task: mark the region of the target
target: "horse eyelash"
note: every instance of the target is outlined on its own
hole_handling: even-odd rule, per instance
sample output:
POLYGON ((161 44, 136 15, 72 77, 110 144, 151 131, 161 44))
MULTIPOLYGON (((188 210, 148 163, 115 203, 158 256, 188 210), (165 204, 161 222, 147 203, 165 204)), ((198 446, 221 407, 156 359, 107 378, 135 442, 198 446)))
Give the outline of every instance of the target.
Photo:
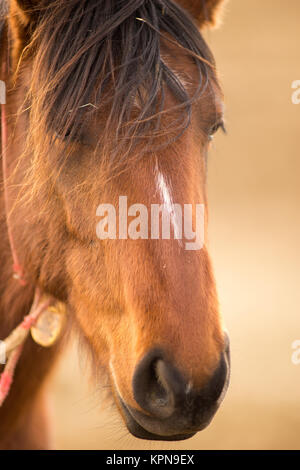
POLYGON ((221 122, 217 122, 210 130, 209 135, 209 140, 212 140, 217 131, 221 129, 225 135, 227 132, 224 121, 219 121, 221 122))

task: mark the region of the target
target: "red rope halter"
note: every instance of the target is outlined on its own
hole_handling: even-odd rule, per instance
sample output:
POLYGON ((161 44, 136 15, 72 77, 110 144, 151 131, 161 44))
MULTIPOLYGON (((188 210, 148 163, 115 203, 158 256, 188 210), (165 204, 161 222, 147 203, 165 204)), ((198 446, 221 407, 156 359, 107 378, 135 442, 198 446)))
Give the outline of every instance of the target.
MULTIPOLYGON (((27 283, 24 276, 23 268, 19 262, 18 255, 16 249, 12 232, 11 226, 9 222, 9 198, 7 180, 8 182, 8 161, 7 152, 8 138, 6 108, 6 101, 1 104, 1 128, 2 150, 2 167, 3 171, 4 193, 4 199, 6 215, 8 236, 9 238, 9 242, 13 259, 13 265, 14 277, 19 281, 22 286, 25 286, 27 283)), ((2 77, 7 78, 9 69, 8 62, 8 54, 6 53, 3 61, 2 68, 2 77)))
MULTIPOLYGON (((50 306, 52 301, 49 297, 45 302, 41 302, 42 294, 37 286, 35 296, 30 313, 23 320, 4 341, 5 345, 8 346, 8 352, 9 356, 3 372, 0 376, 0 408, 9 393, 13 380, 15 370, 22 352, 25 341, 29 334, 30 328, 34 325, 41 314, 50 306)), ((4 192, 4 200, 8 234, 10 247, 13 260, 13 277, 18 280, 21 286, 25 287, 28 283, 25 278, 23 267, 19 261, 9 218, 9 209, 8 172, 8 134, 6 108, 6 99, 3 99, 1 105, 1 127, 2 149, 2 164, 4 192)), ((4 44, 4 56, 2 64, 2 78, 4 82, 8 79, 9 73, 9 59, 8 44, 4 44)))

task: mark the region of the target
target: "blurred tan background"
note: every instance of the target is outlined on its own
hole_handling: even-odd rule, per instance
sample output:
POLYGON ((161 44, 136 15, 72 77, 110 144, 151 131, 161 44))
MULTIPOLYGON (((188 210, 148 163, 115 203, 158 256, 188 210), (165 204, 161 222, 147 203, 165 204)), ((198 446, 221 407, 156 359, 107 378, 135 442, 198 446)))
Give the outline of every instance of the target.
POLYGON ((52 404, 56 447, 63 449, 300 449, 300 365, 294 365, 291 360, 293 340, 300 339, 300 222, 299 218, 300 188, 299 180, 300 172, 300 106, 291 103, 291 83, 300 77, 300 0, 231 0, 221 30, 208 32, 206 37, 215 55, 226 97, 228 136, 218 136, 210 156, 209 171, 210 219, 210 243, 223 315, 231 337, 232 359, 232 376, 230 389, 222 407, 209 428, 188 441, 177 443, 152 443, 135 439, 129 436, 116 413, 100 400, 98 392, 88 386, 80 368, 75 344, 65 355, 52 382, 52 404))

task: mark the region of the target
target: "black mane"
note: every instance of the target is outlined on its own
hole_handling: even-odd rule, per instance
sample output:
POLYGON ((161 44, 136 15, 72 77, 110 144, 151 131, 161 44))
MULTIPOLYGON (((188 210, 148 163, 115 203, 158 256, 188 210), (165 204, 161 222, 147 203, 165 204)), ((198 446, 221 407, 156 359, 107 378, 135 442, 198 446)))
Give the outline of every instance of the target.
POLYGON ((192 102, 195 97, 190 97, 185 87, 161 58, 161 40, 171 41, 188 51, 199 72, 199 92, 208 80, 208 64, 213 64, 213 58, 201 35, 189 15, 174 2, 169 0, 65 0, 51 2, 37 17, 37 25, 29 50, 34 53, 32 99, 36 103, 37 113, 48 131, 68 142, 77 138, 81 131, 85 116, 94 111, 108 115, 105 128, 101 130, 102 137, 106 135, 110 145, 120 154, 120 147, 129 142, 131 147, 143 139, 143 145, 153 143, 155 135, 160 135, 165 89, 170 90, 176 101, 179 112, 174 115, 169 129, 163 131, 173 137, 180 135, 189 124, 192 102), (139 112, 133 111, 137 101, 139 112))

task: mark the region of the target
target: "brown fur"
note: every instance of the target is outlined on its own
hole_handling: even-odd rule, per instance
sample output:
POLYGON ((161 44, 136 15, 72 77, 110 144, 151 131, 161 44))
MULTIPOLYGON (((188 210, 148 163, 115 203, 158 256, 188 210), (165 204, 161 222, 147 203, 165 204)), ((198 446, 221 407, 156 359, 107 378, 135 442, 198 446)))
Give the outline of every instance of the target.
MULTIPOLYGON (((132 393, 131 382, 136 365, 148 350, 158 345, 163 348, 185 377, 201 389, 217 366, 224 342, 213 275, 207 247, 198 252, 185 252, 179 249, 176 240, 167 245, 161 241, 99 241, 96 237, 96 208, 102 202, 117 201, 120 194, 128 195, 128 205, 138 201, 149 207, 151 203, 161 203, 155 187, 154 177, 156 164, 171 183, 175 202, 182 203, 206 203, 205 164, 204 156, 208 146, 206 134, 221 111, 222 96, 212 68, 210 86, 193 107, 192 120, 188 130, 175 142, 154 152, 147 158, 142 158, 105 184, 108 171, 93 143, 93 139, 106 117, 96 113, 86 131, 89 144, 75 143, 70 151, 71 158, 65 160, 62 168, 57 149, 59 142, 47 149, 47 159, 36 154, 45 143, 45 136, 34 132, 34 147, 24 147, 29 115, 18 111, 23 108, 26 91, 37 78, 32 76, 36 71, 32 70, 33 58, 29 55, 20 63, 21 55, 28 42, 29 29, 28 16, 20 8, 21 3, 13 1, 9 17, 13 43, 13 68, 10 78, 8 100, 9 155, 11 168, 15 168, 10 187, 11 204, 19 200, 13 212, 13 231, 20 258, 32 286, 38 284, 46 291, 68 305, 71 328, 77 326, 93 353, 96 368, 104 371, 109 378, 113 396, 117 389, 126 403, 138 409, 132 393)), ((29 338, 18 366, 12 391, 0 412, 0 448, 44 448, 50 445, 41 409, 40 392, 60 350, 60 344, 48 350, 38 346, 29 338), (36 415, 40 416, 38 426, 44 431, 36 433, 36 415)), ((0 205, 0 245, 1 261, 0 284, 0 338, 4 338, 29 310, 33 295, 33 287, 20 288, 11 277, 11 256, 8 243, 2 191, 0 205)), ((163 53, 169 67, 188 80, 188 90, 191 97, 197 86, 197 72, 189 56, 175 45, 163 43, 163 53)), ((217 2, 208 1, 209 21, 213 18, 213 7, 217 2)), ((172 95, 167 93, 166 108, 176 104, 172 95)), ((162 122, 162 128, 166 127, 171 116, 167 115, 162 122)))
POLYGON ((222 15, 221 14, 224 6, 227 0, 178 0, 178 4, 179 4, 184 8, 193 16, 196 21, 197 25, 201 28, 208 27, 214 27, 218 25, 222 15))

